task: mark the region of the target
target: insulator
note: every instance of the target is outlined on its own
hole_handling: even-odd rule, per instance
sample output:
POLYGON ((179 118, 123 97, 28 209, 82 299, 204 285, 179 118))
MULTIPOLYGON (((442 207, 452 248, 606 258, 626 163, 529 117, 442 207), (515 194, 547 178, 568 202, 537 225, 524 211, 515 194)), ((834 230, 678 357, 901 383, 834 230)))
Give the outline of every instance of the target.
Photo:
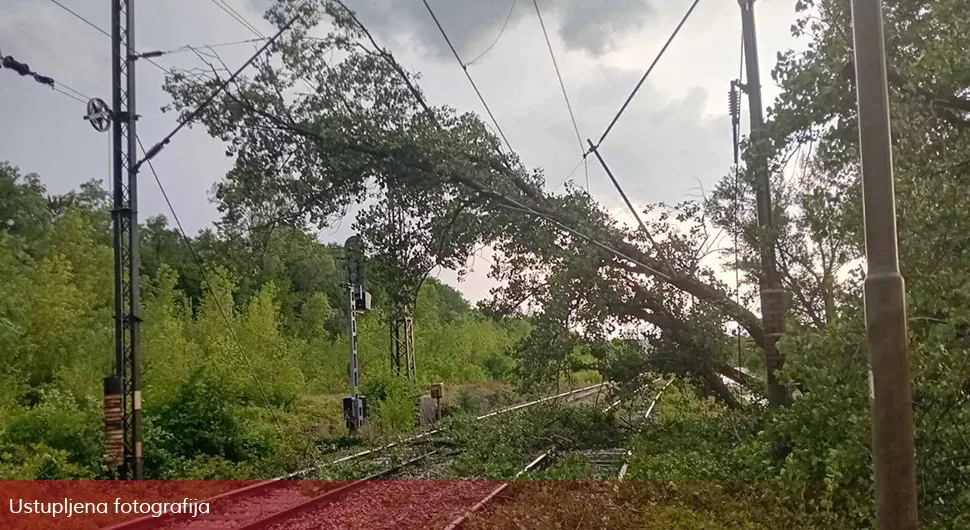
POLYGON ((733 122, 737 123, 740 119, 740 95, 736 82, 731 82, 731 89, 729 95, 729 110, 733 122))

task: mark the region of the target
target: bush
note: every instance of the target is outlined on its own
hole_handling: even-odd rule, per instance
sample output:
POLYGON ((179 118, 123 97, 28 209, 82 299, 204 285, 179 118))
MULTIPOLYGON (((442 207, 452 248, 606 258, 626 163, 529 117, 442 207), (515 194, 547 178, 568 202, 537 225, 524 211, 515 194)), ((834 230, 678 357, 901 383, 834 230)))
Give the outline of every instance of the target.
POLYGON ((420 393, 417 387, 406 379, 388 374, 383 374, 373 377, 361 386, 361 393, 367 397, 369 411, 373 409, 377 425, 383 430, 398 431, 412 428, 415 424, 417 416, 417 410, 420 393))
POLYGON ((101 472, 104 452, 102 423, 103 419, 102 409, 95 400, 77 401, 68 393, 52 389, 42 389, 37 392, 37 402, 34 406, 16 411, 6 422, 0 435, 0 462, 6 462, 20 468, 25 475, 19 478, 90 478, 101 472))
POLYGON ((172 402, 159 405, 157 409, 151 410, 153 420, 150 432, 153 438, 149 446, 155 448, 163 466, 167 459, 191 458, 201 455, 220 457, 232 462, 261 459, 273 453, 276 441, 271 427, 261 427, 248 408, 237 405, 239 398, 224 381, 210 376, 203 370, 197 370, 181 385, 172 402))

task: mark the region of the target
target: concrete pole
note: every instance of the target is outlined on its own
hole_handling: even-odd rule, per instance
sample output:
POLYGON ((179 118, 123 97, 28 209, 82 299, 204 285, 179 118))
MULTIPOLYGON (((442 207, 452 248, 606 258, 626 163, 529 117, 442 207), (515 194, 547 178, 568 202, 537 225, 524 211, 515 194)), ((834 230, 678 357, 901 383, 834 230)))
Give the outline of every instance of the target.
POLYGON ((764 344, 764 357, 766 366, 769 406, 786 406, 788 399, 786 388, 776 380, 776 371, 782 369, 784 361, 777 349, 777 342, 784 331, 784 296, 781 280, 777 270, 774 242, 770 185, 770 178, 764 134, 764 123, 757 44, 753 6, 754 0, 740 0, 747 83, 745 87, 749 99, 751 150, 752 156, 748 157, 749 168, 756 172, 756 197, 759 227, 764 237, 761 248, 761 261, 762 271, 759 282, 764 344))
POLYGON ((914 431, 911 380, 908 364, 907 324, 904 281, 899 269, 898 260, 888 89, 881 0, 852 0, 852 10, 863 188, 863 200, 868 270, 865 282, 865 307, 868 350, 871 368, 872 446, 876 486, 876 505, 877 525, 880 530, 916 530, 918 526, 914 431))

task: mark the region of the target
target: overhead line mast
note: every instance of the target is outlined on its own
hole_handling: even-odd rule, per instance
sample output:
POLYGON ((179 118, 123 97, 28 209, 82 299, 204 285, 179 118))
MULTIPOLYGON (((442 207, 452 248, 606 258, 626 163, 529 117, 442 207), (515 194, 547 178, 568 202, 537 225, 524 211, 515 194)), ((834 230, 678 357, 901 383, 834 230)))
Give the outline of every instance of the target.
POLYGON ((111 108, 113 144, 112 149, 112 183, 113 206, 112 211, 114 262, 115 374, 105 380, 106 428, 109 440, 110 463, 116 466, 120 479, 142 479, 142 461, 140 323, 139 237, 137 219, 137 163, 135 67, 134 4, 133 0, 111 0, 112 18, 112 99, 111 108), (117 443, 120 430, 120 448, 117 443))
POLYGON ((777 270, 770 184, 761 90, 755 23, 753 8, 754 0, 739 0, 742 16, 743 45, 747 84, 743 86, 749 98, 750 134, 752 147, 749 151, 749 169, 754 170, 758 222, 761 236, 761 274, 759 279, 763 334, 764 338, 764 356, 766 367, 769 405, 776 407, 787 405, 788 397, 786 387, 778 382, 776 372, 782 368, 783 360, 776 345, 784 330, 784 294, 780 276, 777 270))

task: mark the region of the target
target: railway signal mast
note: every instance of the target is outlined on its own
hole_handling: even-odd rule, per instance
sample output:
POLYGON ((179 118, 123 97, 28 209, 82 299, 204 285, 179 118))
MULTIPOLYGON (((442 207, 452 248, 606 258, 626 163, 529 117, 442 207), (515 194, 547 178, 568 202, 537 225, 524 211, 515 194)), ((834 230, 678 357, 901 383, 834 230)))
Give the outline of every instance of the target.
POLYGON ((361 430, 366 412, 365 398, 359 395, 359 370, 357 350, 357 334, 356 317, 358 313, 371 309, 371 295, 364 290, 364 284, 365 272, 363 246, 359 236, 352 236, 345 242, 345 259, 347 274, 346 286, 349 294, 349 362, 348 367, 349 389, 349 396, 343 400, 343 408, 347 427, 352 435, 356 434, 361 430))
POLYGON ((864 287, 868 353, 871 367, 872 448, 875 477, 877 527, 881 530, 914 530, 918 528, 915 450, 911 379, 908 363, 907 324, 904 281, 899 269, 893 177, 889 100, 881 0, 853 0, 851 4, 862 175, 867 271, 864 287))

